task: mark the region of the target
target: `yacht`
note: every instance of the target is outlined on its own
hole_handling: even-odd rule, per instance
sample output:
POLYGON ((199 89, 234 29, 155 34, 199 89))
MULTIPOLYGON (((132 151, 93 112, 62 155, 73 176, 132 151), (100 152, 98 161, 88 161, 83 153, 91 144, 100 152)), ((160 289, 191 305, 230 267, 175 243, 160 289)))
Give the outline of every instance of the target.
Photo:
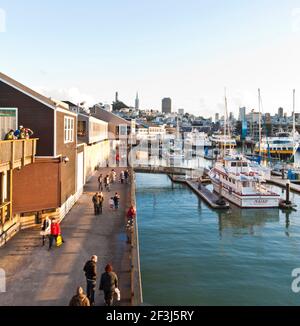
POLYGON ((251 162, 242 155, 230 155, 216 162, 214 167, 210 170, 209 175, 213 185, 214 191, 232 203, 242 208, 279 208, 280 197, 279 195, 269 190, 265 185, 264 171, 258 167, 251 167, 251 162))
POLYGON ((236 140, 228 135, 217 134, 213 134, 210 139, 212 140, 210 141, 218 147, 223 148, 225 147, 228 148, 236 148, 237 145, 236 140))
POLYGON ((271 155, 269 156, 293 156, 296 152, 299 146, 299 140, 294 137, 291 133, 281 131, 277 133, 275 137, 266 137, 262 138, 261 142, 256 144, 254 152, 258 155, 260 153, 265 156, 271 155))
POLYGON ((195 149, 199 147, 211 147, 212 145, 212 143, 209 138, 206 132, 200 132, 196 130, 191 131, 193 132, 186 133, 184 134, 184 138, 185 144, 191 145, 193 149, 195 149))

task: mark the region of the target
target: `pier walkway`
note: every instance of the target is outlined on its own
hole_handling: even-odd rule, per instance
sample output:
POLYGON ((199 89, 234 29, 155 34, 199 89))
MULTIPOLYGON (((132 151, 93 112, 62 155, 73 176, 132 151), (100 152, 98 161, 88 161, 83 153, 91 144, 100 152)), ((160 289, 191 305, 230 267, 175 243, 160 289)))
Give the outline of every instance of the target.
MULTIPOLYGON (((107 263, 112 263, 119 278, 122 301, 116 305, 130 305, 130 245, 126 244, 125 221, 125 209, 129 206, 130 190, 130 185, 113 184, 110 193, 104 191, 105 201, 103 215, 94 216, 92 197, 98 187, 97 178, 100 172, 105 175, 108 169, 102 169, 88 182, 80 199, 61 223, 62 232, 66 243, 60 249, 54 246, 52 250, 48 252, 48 246, 42 247, 39 228, 24 230, 20 232, 0 250, 0 267, 6 271, 6 293, 0 293, 0 306, 67 306, 71 298, 75 293, 77 286, 82 286, 86 292, 85 276, 82 270, 85 263, 94 253, 98 256, 98 275, 96 297, 96 305, 103 305, 103 292, 98 291, 100 277, 107 263), (121 197, 119 211, 114 211, 109 208, 108 200, 117 191, 121 197)), ((118 174, 120 169, 115 169, 118 174)))

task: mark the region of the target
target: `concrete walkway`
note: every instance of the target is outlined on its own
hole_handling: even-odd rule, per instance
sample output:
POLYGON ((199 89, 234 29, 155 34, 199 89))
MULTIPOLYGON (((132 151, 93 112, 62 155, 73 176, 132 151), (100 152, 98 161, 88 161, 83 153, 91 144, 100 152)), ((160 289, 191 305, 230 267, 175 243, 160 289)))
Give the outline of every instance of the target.
POLYGON ((96 305, 103 305, 103 292, 98 292, 100 277, 107 263, 112 263, 119 279, 122 301, 115 305, 130 305, 130 263, 129 259, 130 247, 126 242, 125 225, 125 210, 129 206, 130 185, 113 184, 110 193, 104 191, 105 201, 103 215, 94 217, 92 198, 98 187, 97 178, 100 172, 105 175, 108 169, 103 169, 94 176, 86 186, 83 195, 65 218, 61 225, 64 238, 66 242, 61 248, 54 248, 48 252, 48 246, 42 247, 39 228, 21 231, 4 247, 0 248, 0 268, 5 269, 7 282, 7 293, 0 293, 0 306, 67 306, 78 285, 82 285, 85 291, 86 285, 84 274, 82 270, 85 263, 94 253, 98 256, 98 276, 96 298, 96 305), (117 191, 121 197, 119 211, 114 211, 109 208, 108 200, 117 191))

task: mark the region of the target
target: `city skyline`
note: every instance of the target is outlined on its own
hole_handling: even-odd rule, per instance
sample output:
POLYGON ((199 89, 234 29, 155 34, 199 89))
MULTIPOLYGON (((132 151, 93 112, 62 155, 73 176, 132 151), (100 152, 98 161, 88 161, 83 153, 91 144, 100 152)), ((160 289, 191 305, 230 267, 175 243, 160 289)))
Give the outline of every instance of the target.
MULTIPOLYGON (((125 1, 89 1, 71 6, 57 1, 42 3, 32 0, 22 3, 4 0, 0 6, 6 24, 0 33, 0 41, 5 51, 0 52, 1 71, 17 79, 44 94, 62 100, 68 99, 77 103, 85 101, 90 105, 99 102, 112 103, 116 89, 120 94, 120 98, 128 105, 133 106, 137 88, 140 94, 141 108, 160 110, 162 97, 172 97, 174 112, 180 108, 197 115, 213 116, 216 112, 222 114, 224 105, 224 87, 227 87, 228 109, 237 115, 239 107, 257 110, 257 88, 262 88, 263 110, 273 114, 281 107, 290 114, 292 108, 292 89, 300 89, 300 75, 297 71, 300 49, 298 45, 300 34, 300 11, 298 1, 255 1, 251 2, 221 1, 201 1, 191 0, 184 3, 177 1, 152 2, 131 0, 125 1), (64 24, 66 17, 79 24, 64 24)), ((300 111, 300 106, 296 104, 296 111, 300 111)))

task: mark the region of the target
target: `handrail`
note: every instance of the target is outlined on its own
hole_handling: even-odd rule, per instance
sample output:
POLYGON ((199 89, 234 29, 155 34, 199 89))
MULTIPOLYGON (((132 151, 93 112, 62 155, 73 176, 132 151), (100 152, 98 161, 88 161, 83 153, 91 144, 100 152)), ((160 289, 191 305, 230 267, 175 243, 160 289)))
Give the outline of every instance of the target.
POLYGON ((22 139, 6 140, 0 140, 0 144, 2 143, 6 143, 19 142, 23 142, 27 141, 26 142, 35 140, 39 140, 39 138, 31 138, 27 139, 22 139))
MULTIPOLYGON (((142 286, 141 272, 140 265, 139 242, 138 234, 138 230, 137 213, 131 228, 131 306, 135 306, 139 305, 143 303, 142 286)), ((136 208, 135 186, 135 174, 132 168, 130 174, 131 178, 131 204, 136 208)))
POLYGON ((10 205, 10 202, 6 202, 1 204, 0 205, 0 210, 10 205))

